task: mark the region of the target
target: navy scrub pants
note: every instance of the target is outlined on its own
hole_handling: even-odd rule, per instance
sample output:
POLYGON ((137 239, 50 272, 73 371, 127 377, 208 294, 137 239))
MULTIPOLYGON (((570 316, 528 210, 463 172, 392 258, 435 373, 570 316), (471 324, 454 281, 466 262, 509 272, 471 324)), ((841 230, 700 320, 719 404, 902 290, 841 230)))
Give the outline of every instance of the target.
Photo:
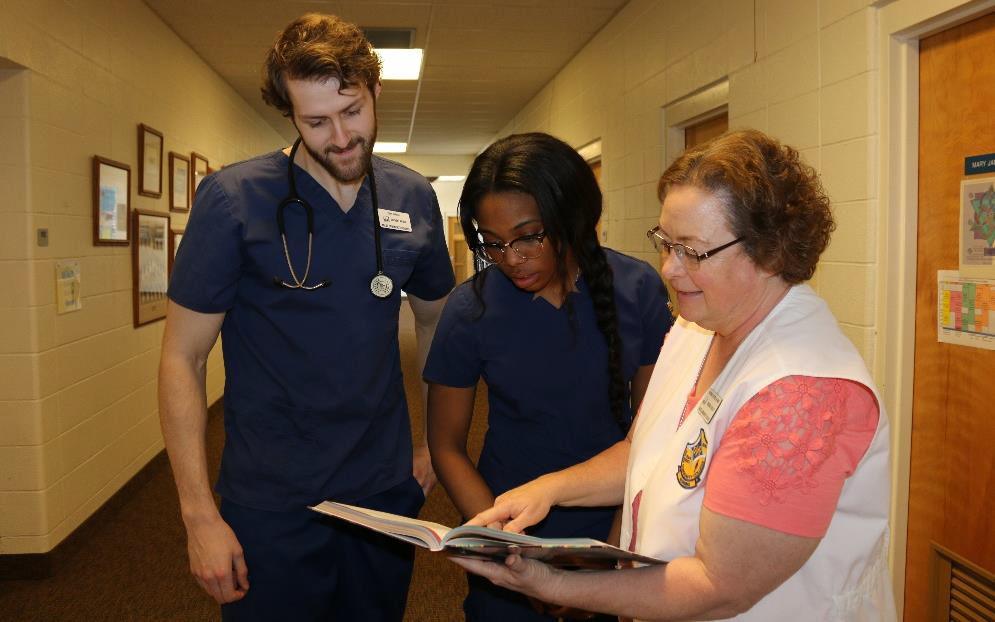
MULTIPOLYGON (((463 604, 466 622, 556 622, 559 618, 537 612, 525 595, 494 585, 486 578, 467 572, 468 588, 468 595, 463 604)), ((590 622, 617 622, 619 617, 612 615, 596 614, 586 619, 590 622)))
MULTIPOLYGON (((234 531, 243 549, 248 570, 249 590, 243 599, 222 606, 222 620, 228 622, 301 621, 350 621, 355 620, 393 622, 402 621, 414 560, 414 546, 305 508, 278 512, 257 510, 222 500, 221 515, 234 531)), ((425 500, 417 480, 410 478, 401 484, 376 495, 349 503, 394 513, 415 517, 425 500)))

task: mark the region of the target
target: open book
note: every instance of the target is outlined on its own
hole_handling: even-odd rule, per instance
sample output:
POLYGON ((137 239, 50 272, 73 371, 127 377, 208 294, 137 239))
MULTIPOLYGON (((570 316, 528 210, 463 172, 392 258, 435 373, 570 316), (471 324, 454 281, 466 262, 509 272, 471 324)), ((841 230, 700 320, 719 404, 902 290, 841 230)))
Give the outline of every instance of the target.
POLYGON ((601 569, 614 567, 616 561, 627 560, 644 564, 659 564, 665 561, 630 552, 603 542, 586 538, 543 538, 476 526, 463 526, 452 528, 436 523, 325 500, 311 509, 434 551, 444 551, 455 555, 491 559, 502 559, 512 554, 537 559, 562 568, 584 568, 601 569))

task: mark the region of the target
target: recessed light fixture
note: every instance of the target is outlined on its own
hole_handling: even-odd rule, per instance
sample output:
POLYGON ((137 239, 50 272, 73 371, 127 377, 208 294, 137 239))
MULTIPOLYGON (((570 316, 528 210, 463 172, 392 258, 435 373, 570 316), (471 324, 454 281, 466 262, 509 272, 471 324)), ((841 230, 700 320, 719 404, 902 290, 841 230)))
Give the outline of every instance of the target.
POLYGON ((374 144, 373 153, 406 153, 407 142, 384 142, 378 141, 374 144))
POLYGON ((397 48, 380 48, 374 50, 381 60, 383 64, 381 75, 381 80, 416 80, 420 77, 423 55, 423 50, 418 48, 401 49, 397 48))
POLYGON ((442 175, 437 178, 437 181, 456 182, 465 180, 465 175, 442 175))

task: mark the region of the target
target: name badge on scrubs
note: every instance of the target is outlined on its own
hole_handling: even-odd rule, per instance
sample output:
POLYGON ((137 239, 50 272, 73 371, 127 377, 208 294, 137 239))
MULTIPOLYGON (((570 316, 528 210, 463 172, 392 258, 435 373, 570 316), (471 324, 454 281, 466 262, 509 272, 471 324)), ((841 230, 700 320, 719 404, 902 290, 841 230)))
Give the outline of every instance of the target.
POLYGON ((412 230, 409 214, 401 212, 383 209, 378 209, 378 215, 380 224, 382 228, 402 231, 411 232, 412 230))
POLYGON ((700 401, 696 409, 699 415, 704 419, 706 423, 710 423, 722 401, 722 397, 710 388, 700 401))

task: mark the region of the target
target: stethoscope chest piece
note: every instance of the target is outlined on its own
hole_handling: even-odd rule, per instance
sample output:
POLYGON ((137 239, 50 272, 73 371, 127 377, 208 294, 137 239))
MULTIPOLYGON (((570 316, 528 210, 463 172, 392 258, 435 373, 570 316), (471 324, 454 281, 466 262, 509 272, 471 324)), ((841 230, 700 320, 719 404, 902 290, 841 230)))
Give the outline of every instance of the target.
POLYGON ((378 272, 372 279, 370 283, 370 289, 374 296, 381 298, 386 298, 390 296, 393 290, 393 282, 391 278, 382 272, 378 272))

